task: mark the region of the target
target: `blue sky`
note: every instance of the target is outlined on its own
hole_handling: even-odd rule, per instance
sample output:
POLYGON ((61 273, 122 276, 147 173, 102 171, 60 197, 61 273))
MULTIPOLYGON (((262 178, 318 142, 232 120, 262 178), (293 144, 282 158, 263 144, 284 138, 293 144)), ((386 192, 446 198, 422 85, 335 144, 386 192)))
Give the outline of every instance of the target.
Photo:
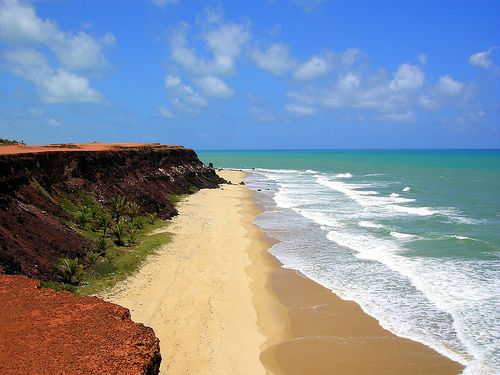
POLYGON ((250 0, 246 1, 130 0, 42 0, 34 1, 0 0, 0 138, 16 138, 32 144, 63 142, 104 141, 148 141, 181 144, 199 149, 320 148, 500 148, 500 1, 422 1, 250 0))

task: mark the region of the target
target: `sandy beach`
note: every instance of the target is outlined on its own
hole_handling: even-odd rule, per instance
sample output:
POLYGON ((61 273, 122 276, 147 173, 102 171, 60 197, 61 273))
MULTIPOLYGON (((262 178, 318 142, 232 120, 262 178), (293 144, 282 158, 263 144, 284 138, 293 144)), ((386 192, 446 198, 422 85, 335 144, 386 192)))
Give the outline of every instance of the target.
POLYGON ((220 175, 236 185, 224 185, 222 189, 203 190, 186 198, 178 206, 180 215, 174 218, 166 229, 174 234, 173 241, 159 249, 156 255, 148 259, 137 274, 119 285, 103 297, 108 300, 130 308, 133 320, 151 326, 159 338, 163 358, 161 372, 165 374, 267 374, 458 374, 463 367, 423 345, 394 335, 380 327, 377 321, 365 313, 353 302, 342 300, 328 290, 292 270, 282 269, 278 261, 266 251, 272 243, 252 222, 259 213, 250 190, 238 183, 245 177, 245 173, 234 171, 221 171, 220 175))

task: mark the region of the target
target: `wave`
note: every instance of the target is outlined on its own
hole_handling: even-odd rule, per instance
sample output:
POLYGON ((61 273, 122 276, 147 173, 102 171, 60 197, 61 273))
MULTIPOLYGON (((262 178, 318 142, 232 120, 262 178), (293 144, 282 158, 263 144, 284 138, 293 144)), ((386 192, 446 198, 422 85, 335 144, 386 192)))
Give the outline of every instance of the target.
POLYGON ((350 173, 340 173, 335 175, 334 176, 334 177, 339 178, 351 178, 354 176, 350 173))
POLYGON ((383 228, 384 226, 380 224, 375 223, 368 221, 362 221, 358 222, 358 224, 360 227, 371 228, 383 228))
POLYGON ((411 190, 411 188, 407 186, 408 187, 403 188, 402 190, 403 192, 407 192, 411 190))
POLYGON ((411 234, 403 233, 395 231, 390 231, 389 234, 393 237, 401 240, 405 240, 414 239, 418 238, 418 236, 411 234))

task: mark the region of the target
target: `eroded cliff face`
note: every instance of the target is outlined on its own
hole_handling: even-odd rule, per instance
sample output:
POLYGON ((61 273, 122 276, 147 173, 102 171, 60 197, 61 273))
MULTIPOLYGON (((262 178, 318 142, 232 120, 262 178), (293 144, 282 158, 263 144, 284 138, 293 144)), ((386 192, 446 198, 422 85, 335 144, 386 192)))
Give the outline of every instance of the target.
POLYGON ((136 374, 152 375, 158 373, 161 360, 159 342, 152 329, 131 320, 129 310, 94 297, 77 297, 67 292, 58 292, 48 289, 40 289, 38 281, 22 276, 0 275, 0 300, 3 306, 0 310, 0 374, 136 374))
POLYGON ((176 215, 177 211, 167 198, 168 194, 188 194, 195 188, 215 188, 223 181, 217 176, 214 170, 203 165, 193 150, 177 146, 152 146, 126 147, 96 151, 68 150, 0 155, 0 273, 21 274, 45 280, 56 280, 59 276, 55 263, 59 257, 83 258, 92 244, 68 223, 73 219, 64 206, 69 201, 73 201, 83 194, 88 194, 103 204, 113 197, 120 196, 139 205, 141 214, 155 213, 163 219, 176 215))

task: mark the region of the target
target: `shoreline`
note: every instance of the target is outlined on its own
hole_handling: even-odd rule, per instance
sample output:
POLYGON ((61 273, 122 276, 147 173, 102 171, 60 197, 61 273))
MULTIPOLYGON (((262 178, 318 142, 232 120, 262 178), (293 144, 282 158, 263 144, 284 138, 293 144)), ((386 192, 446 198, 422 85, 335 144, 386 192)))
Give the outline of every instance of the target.
MULTIPOLYGON (((333 373, 366 374, 421 374, 425 373, 458 374, 464 367, 422 344, 395 335, 383 329, 374 318, 365 313, 355 302, 342 300, 332 292, 294 270, 286 269, 268 250, 276 241, 265 234, 253 221, 262 211, 257 207, 253 191, 245 186, 224 185, 222 189, 204 190, 188 198, 179 205, 180 214, 167 229, 175 234, 173 241, 163 247, 143 265, 137 274, 110 292, 105 298, 129 308, 133 319, 152 327, 160 339, 163 359, 161 373, 172 374, 201 373, 270 374, 329 374, 333 373), (210 222, 202 223, 200 232, 198 227, 202 218, 210 222)), ((226 170, 219 174, 237 185, 247 174, 243 172, 226 170)))

